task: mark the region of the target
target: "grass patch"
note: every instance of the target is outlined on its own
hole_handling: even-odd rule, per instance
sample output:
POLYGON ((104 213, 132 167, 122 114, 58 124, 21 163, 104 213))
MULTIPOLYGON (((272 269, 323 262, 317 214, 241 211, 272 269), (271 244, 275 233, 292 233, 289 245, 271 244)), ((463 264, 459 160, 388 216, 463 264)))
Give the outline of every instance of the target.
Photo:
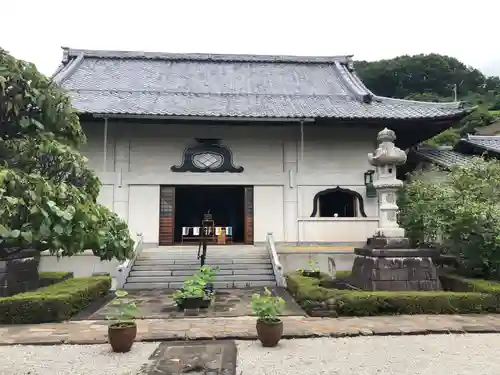
MULTIPOLYGON (((454 314, 477 313, 492 313, 500 311, 500 306, 497 294, 500 290, 500 283, 491 282, 483 280, 466 279, 458 277, 453 277, 453 281, 460 284, 462 290, 453 291, 405 292, 340 290, 325 288, 320 285, 321 280, 304 277, 296 273, 287 274, 287 279, 289 291, 299 304, 310 316, 362 316, 412 314, 454 314)), ((344 277, 348 277, 351 272, 346 272, 344 277)))
POLYGON ((111 284, 111 277, 91 277, 89 278, 69 278, 61 282, 29 292, 17 294, 13 296, 0 298, 0 324, 23 324, 53 322, 66 320, 84 309, 93 301, 107 294, 108 294, 111 284))

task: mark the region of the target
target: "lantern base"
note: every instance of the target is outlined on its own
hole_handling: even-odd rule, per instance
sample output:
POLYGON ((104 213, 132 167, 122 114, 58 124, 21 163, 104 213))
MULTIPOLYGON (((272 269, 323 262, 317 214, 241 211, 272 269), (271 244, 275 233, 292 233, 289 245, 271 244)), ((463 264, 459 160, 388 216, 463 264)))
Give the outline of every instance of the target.
POLYGON ((440 253, 435 249, 410 249, 408 238, 403 238, 374 237, 369 239, 364 247, 355 249, 356 257, 353 264, 351 280, 352 285, 360 289, 374 291, 378 290, 395 291, 426 291, 441 290, 441 285, 432 259, 440 253))

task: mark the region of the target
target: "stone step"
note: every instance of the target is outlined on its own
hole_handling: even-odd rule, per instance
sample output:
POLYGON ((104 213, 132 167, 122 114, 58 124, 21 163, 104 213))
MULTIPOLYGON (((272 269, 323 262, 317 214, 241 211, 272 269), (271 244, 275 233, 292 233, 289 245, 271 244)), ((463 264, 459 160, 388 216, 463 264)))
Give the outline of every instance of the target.
MULTIPOLYGON (((245 274, 243 275, 224 275, 216 276, 215 281, 218 282, 249 281, 271 281, 275 280, 274 274, 260 275, 253 275, 245 274)), ((128 278, 127 282, 131 283, 142 282, 161 283, 166 282, 184 282, 190 276, 184 276, 180 275, 178 276, 133 276, 128 278)))
MULTIPOLYGON (((221 259, 269 259, 269 253, 255 254, 246 254, 248 253, 236 254, 233 253, 229 254, 220 254, 208 253, 206 258, 221 259)), ((183 260, 198 259, 198 252, 191 254, 160 254, 154 255, 148 254, 146 255, 140 254, 138 258, 139 259, 157 260, 158 259, 176 259, 183 260)))
MULTIPOLYGON (((139 264, 136 262, 132 268, 132 271, 174 271, 179 270, 183 271, 196 272, 200 267, 200 263, 192 264, 139 264)), ((272 265, 269 261, 269 263, 238 264, 225 264, 219 265, 220 271, 235 270, 250 270, 254 269, 265 270, 272 270, 272 265)), ((206 264, 213 267, 218 266, 215 264, 206 264)))
MULTIPOLYGON (((141 290, 164 289, 178 289, 183 286, 183 282, 162 282, 158 283, 148 282, 137 282, 132 283, 126 282, 123 289, 130 290, 141 290)), ((214 282, 214 289, 243 288, 250 288, 263 287, 267 286, 270 287, 277 286, 275 281, 229 281, 225 282, 214 282)))
MULTIPOLYGON (((195 268, 186 270, 187 269, 173 270, 160 270, 154 269, 136 270, 136 267, 133 267, 128 277, 160 276, 190 276, 194 274, 199 269, 195 268)), ((222 269, 217 272, 217 276, 228 275, 242 275, 246 274, 253 275, 264 275, 273 274, 273 270, 271 266, 267 268, 255 268, 233 269, 222 269)))
MULTIPOLYGON (((197 265, 199 268, 200 261, 197 259, 184 260, 180 259, 148 259, 138 258, 135 263, 135 265, 171 265, 175 264, 184 265, 197 265)), ((223 259, 216 259, 210 258, 206 259, 206 265, 214 265, 237 264, 270 264, 271 260, 268 258, 257 259, 251 258, 253 259, 233 259, 229 258, 223 259)))

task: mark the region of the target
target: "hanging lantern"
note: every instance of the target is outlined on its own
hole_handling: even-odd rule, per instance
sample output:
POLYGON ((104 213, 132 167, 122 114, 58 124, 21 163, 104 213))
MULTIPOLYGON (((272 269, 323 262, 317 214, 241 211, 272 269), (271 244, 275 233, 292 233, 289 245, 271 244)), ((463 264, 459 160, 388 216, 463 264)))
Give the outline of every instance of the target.
POLYGON ((364 173, 364 181, 366 189, 366 196, 369 198, 376 198, 377 196, 377 192, 373 184, 373 176, 375 172, 374 170, 369 170, 364 173))

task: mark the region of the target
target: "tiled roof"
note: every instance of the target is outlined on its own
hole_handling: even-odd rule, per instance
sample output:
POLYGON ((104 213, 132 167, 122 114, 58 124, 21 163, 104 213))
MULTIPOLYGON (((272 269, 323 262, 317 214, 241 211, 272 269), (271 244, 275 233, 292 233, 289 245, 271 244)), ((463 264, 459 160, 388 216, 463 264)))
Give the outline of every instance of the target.
POLYGON ((462 139, 460 142, 475 146, 482 149, 486 151, 491 151, 496 153, 500 153, 500 136, 479 136, 469 135, 466 139, 462 139))
POLYGON ((444 168, 449 169, 454 166, 459 166, 464 165, 471 160, 471 156, 465 155, 453 150, 449 147, 441 147, 437 148, 428 146, 421 146, 413 150, 416 155, 432 163, 444 168))
POLYGON ((186 54, 77 50, 65 48, 63 63, 54 76, 54 80, 70 93, 75 107, 83 113, 145 115, 231 117, 291 118, 394 119, 445 118, 463 117, 467 112, 460 103, 429 103, 387 98, 374 95, 355 75, 350 56, 321 57, 186 54))

